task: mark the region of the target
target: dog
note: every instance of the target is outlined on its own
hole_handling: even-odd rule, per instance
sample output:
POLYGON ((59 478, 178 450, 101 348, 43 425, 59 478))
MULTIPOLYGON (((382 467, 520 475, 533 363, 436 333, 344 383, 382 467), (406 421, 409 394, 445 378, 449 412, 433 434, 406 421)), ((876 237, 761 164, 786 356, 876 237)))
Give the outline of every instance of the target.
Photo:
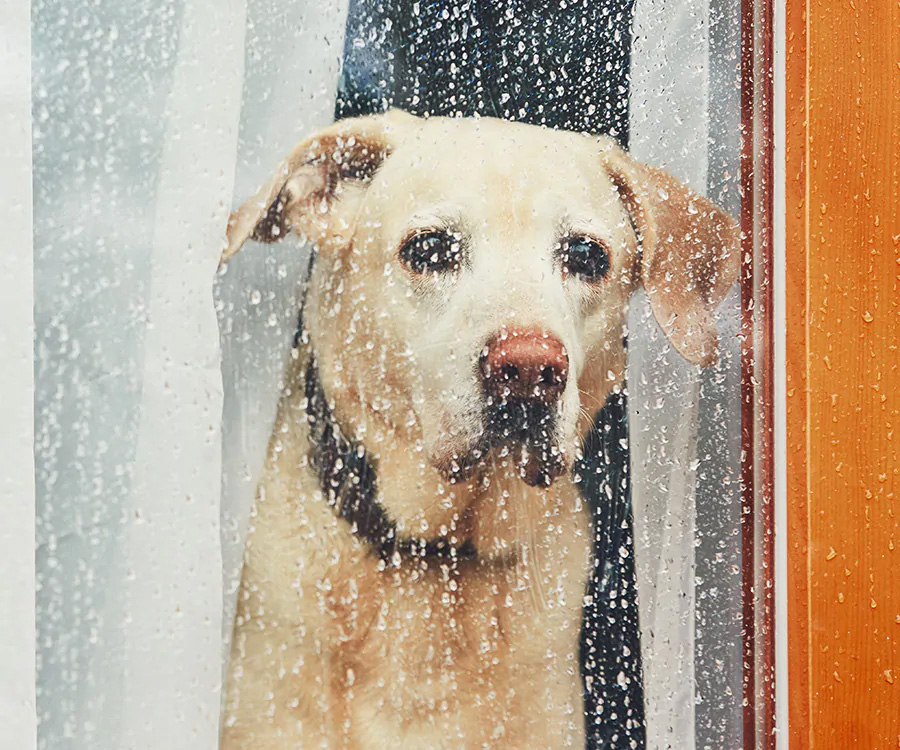
POLYGON ((656 320, 678 352, 698 366, 716 362, 718 339, 713 313, 738 275, 739 230, 727 213, 662 171, 637 162, 610 139, 487 118, 418 118, 399 111, 341 121, 299 144, 260 191, 230 217, 223 264, 249 239, 273 243, 294 232, 314 247, 300 321, 250 523, 230 660, 222 732, 223 750, 302 748, 583 748, 586 734, 578 646, 591 552, 592 524, 570 469, 595 412, 624 383, 626 306, 636 287, 644 286, 656 320))

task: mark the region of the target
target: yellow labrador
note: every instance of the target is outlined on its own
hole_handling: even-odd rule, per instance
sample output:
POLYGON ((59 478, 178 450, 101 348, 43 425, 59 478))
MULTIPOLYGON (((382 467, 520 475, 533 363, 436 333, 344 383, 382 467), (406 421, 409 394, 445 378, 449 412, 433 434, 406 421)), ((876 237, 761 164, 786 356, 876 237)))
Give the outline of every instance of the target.
POLYGON ((259 194, 232 215, 223 263, 251 238, 272 242, 294 231, 315 245, 302 319, 250 525, 229 673, 222 743, 226 750, 301 748, 583 748, 584 726, 578 644, 591 544, 590 520, 568 471, 594 411, 624 379, 624 320, 630 294, 642 283, 658 321, 679 353, 696 364, 716 359, 715 309, 738 274, 738 229, 724 212, 665 173, 636 162, 610 140, 490 119, 419 118, 393 112, 341 122, 298 145, 259 194))

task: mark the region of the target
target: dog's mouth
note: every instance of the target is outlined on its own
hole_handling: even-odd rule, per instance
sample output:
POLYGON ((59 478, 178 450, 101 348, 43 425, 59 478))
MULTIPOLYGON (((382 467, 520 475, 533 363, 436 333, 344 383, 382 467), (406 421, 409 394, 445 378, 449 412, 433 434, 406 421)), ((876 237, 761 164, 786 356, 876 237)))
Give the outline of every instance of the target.
POLYGON ((464 454, 456 453, 436 462, 436 466, 449 481, 456 482, 470 478, 477 473, 490 471, 499 461, 512 465, 521 479, 530 486, 548 487, 567 470, 565 453, 557 436, 557 406, 532 399, 507 398, 499 402, 488 401, 483 414, 483 427, 481 433, 464 454))

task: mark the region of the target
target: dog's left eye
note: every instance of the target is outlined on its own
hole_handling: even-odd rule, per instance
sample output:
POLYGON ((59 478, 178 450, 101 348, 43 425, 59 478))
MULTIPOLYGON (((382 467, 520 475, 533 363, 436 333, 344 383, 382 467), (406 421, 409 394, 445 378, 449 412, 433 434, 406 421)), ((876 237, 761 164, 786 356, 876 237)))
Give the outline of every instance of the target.
POLYGON ((416 234, 407 239, 400 248, 400 257, 403 263, 413 272, 417 274, 436 273, 459 270, 462 256, 461 249, 461 238, 457 233, 441 230, 434 230, 416 234))
POLYGON ((562 266, 567 273, 587 282, 596 282, 602 280, 608 272, 610 265, 609 252, 603 244, 589 237, 577 236, 566 238, 560 242, 559 255, 562 266))

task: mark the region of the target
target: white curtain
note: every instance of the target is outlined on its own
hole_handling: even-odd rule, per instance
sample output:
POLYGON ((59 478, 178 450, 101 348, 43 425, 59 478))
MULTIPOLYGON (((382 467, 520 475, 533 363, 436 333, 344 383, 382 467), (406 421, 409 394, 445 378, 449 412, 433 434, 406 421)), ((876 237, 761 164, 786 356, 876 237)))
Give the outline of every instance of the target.
MULTIPOLYGON (((629 358, 627 371, 635 546, 648 750, 738 746, 741 674, 739 630, 722 622, 708 623, 701 641, 698 635, 698 555, 712 548, 726 559, 739 553, 739 537, 729 534, 739 522, 740 421, 739 388, 738 295, 732 293, 721 312, 722 359, 712 376, 687 363, 668 344, 642 292, 635 296, 629 314, 629 358), (726 654, 725 679, 697 671, 709 666, 699 654, 724 635, 737 646, 726 654), (708 514, 698 513, 698 498, 712 497, 733 524, 706 522, 708 514), (710 435, 701 444, 718 443, 719 453, 697 452, 700 434, 710 435), (723 691, 727 683, 735 688, 732 699, 723 691), (723 433, 738 438, 721 445, 723 433), (698 708, 704 698, 715 705, 698 708), (724 694, 703 695, 711 689, 724 694), (705 719, 697 725, 701 709, 705 719)), ((736 139, 721 147, 719 133, 739 126, 738 102, 726 91, 717 107, 714 100, 724 78, 735 92, 740 80, 735 61, 718 56, 722 32, 739 25, 739 9, 713 0, 637 0, 635 8, 631 73, 631 152, 639 159, 665 168, 701 194, 714 182, 718 201, 736 191, 739 168, 736 139), (723 158, 731 169, 730 184, 720 185, 723 158)), ((723 612, 740 614, 740 579, 722 577, 731 565, 712 568, 709 580, 701 581, 705 592, 723 589, 723 612)))
MULTIPOLYGON (((644 294, 634 298, 629 317, 629 360, 627 369, 635 546, 648 750, 695 747, 694 689, 695 611, 694 563, 696 446, 699 369, 690 365, 671 349, 655 321, 644 294)), ((659 0, 637 0, 635 10, 632 58, 631 151, 637 158, 666 168, 697 191, 706 191, 708 111, 708 0, 685 0, 676 4, 659 0)))
POLYGON ((109 614, 121 646, 119 667, 128 685, 119 714, 101 717, 108 731, 100 735, 107 744, 115 736, 117 748, 214 748, 218 740, 222 599, 219 517, 221 502, 221 371, 212 290, 232 193, 243 73, 244 0, 190 0, 183 8, 172 84, 162 114, 166 131, 155 198, 146 316, 140 410, 130 507, 136 518, 122 526, 112 585, 118 594, 109 614))
MULTIPOLYGON (((25 86, 16 91, 16 125, 26 137, 3 142, 28 155, 28 122, 22 116, 34 107, 36 328, 37 589, 40 748, 213 750, 217 748, 224 635, 230 632, 234 588, 239 570, 243 530, 272 420, 284 355, 296 322, 294 286, 301 275, 302 250, 285 246, 280 256, 248 248, 223 276, 215 276, 228 212, 262 182, 299 138, 332 120, 347 2, 317 4, 302 0, 181 0, 136 6, 61 0, 35 0, 32 19, 36 85, 32 103, 25 86), (216 307, 223 323, 224 360, 220 360, 216 307)), ((22 702, 33 693, 34 652, 25 648, 16 689, 0 701, 34 736, 34 716, 22 702)), ((28 13, 11 38, 28 41, 28 13)), ((35 531, 8 526, 6 531, 28 541, 35 531)), ((21 591, 27 611, 35 593, 29 582, 21 591)), ((30 328, 21 327, 28 344, 28 373, 32 369, 30 328)), ((28 49, 11 48, 28 64, 28 49)))
POLYGON ((197 0, 136 8, 46 1, 34 5, 35 77, 34 108, 37 368, 38 587, 40 744, 41 748, 216 748, 218 737, 222 603, 220 520, 222 386, 212 288, 232 196, 243 74, 245 17, 244 0, 197 0))

